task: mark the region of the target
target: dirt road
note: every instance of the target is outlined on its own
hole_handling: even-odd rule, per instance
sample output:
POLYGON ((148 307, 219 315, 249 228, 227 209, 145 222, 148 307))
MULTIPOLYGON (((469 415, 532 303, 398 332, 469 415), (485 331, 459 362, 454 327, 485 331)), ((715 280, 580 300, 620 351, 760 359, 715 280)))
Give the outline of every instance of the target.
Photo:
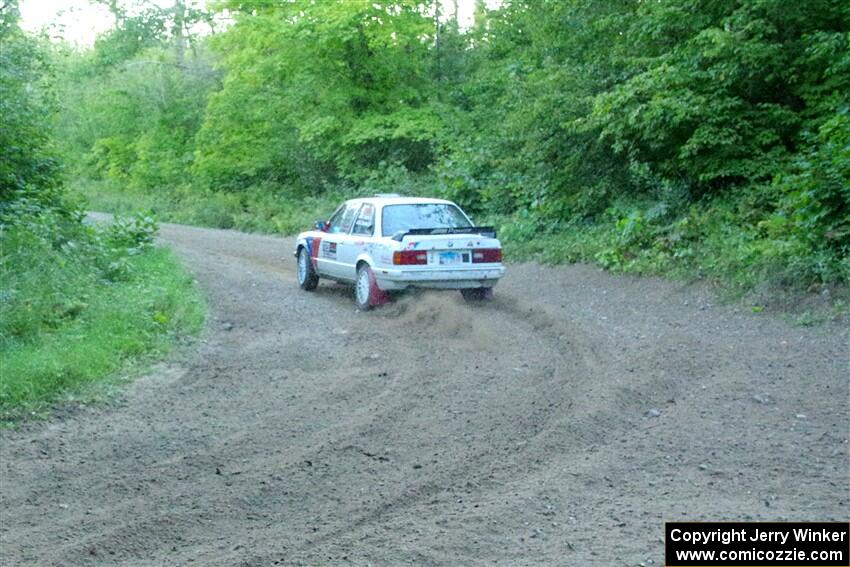
POLYGON ((120 404, 82 410, 51 421, 0 432, 0 540, 2 565, 660 565, 664 520, 847 520, 850 503, 850 405, 847 332, 839 323, 804 329, 774 317, 716 304, 708 292, 654 279, 613 276, 585 266, 511 265, 493 303, 469 306, 454 293, 419 296, 369 314, 356 313, 349 289, 324 282, 312 295, 296 288, 290 240, 165 224, 161 236, 184 258, 207 294, 210 311, 202 341, 125 389, 120 404))

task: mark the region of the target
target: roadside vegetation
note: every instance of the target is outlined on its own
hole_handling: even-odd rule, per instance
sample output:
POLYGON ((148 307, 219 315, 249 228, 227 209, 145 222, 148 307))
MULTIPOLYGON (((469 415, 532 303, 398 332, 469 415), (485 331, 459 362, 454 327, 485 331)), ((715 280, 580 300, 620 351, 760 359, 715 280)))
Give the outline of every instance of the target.
POLYGON ((61 159, 56 151, 51 122, 55 114, 55 93, 48 46, 19 31, 16 12, 7 6, 0 14, 0 102, 3 112, 3 127, 0 131, 0 294, 0 424, 43 411, 49 403, 74 394, 144 356, 166 352, 178 338, 199 331, 203 313, 201 299, 191 277, 178 264, 167 250, 153 246, 156 222, 143 213, 99 227, 84 223, 84 212, 68 194, 63 184, 61 159))
POLYGON ((742 291, 763 286, 798 290, 845 289, 850 277, 850 5, 840 0, 723 2, 626 2, 505 0, 497 4, 477 0, 473 23, 465 26, 454 17, 452 3, 429 0, 368 1, 216 2, 208 13, 176 0, 172 8, 146 7, 131 14, 112 2, 117 24, 88 50, 58 49, 61 150, 73 165, 73 179, 94 208, 112 211, 154 210, 163 220, 285 234, 301 230, 345 196, 391 191, 448 197, 499 229, 510 257, 558 262, 591 261, 612 270, 706 278, 742 291), (226 26, 215 18, 226 11, 232 22, 226 26))

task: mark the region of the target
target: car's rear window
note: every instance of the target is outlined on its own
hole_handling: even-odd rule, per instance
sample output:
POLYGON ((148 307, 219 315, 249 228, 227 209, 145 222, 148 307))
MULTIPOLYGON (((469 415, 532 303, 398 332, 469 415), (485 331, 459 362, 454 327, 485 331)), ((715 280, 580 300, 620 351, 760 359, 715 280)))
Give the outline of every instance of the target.
POLYGON ((411 229, 440 228, 455 228, 471 226, 470 222, 457 206, 451 204, 433 203, 425 203, 421 204, 384 205, 382 212, 382 236, 391 236, 399 232, 405 232, 411 229))

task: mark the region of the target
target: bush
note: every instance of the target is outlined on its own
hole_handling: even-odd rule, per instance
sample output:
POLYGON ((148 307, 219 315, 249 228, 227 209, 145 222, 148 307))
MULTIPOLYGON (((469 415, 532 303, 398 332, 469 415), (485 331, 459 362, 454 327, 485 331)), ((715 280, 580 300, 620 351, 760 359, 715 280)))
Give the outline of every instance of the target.
POLYGON ((150 352, 166 350, 175 337, 199 329, 203 311, 192 280, 179 267, 167 251, 152 246, 157 224, 151 216, 140 214, 132 218, 117 218, 114 223, 101 228, 85 224, 79 210, 44 206, 24 197, 0 207, 0 275, 2 294, 0 305, 0 356, 4 360, 0 381, 0 414, 4 419, 20 415, 24 408, 31 408, 119 369, 126 359, 150 352))

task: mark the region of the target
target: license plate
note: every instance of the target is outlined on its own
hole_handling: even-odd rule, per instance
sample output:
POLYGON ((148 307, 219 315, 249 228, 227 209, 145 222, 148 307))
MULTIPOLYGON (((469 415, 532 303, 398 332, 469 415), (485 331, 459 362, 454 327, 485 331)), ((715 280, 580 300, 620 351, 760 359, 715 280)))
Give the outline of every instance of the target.
POLYGON ((463 255, 461 252, 451 251, 447 251, 443 252, 439 252, 437 256, 437 260, 439 265, 458 264, 464 262, 463 255))

